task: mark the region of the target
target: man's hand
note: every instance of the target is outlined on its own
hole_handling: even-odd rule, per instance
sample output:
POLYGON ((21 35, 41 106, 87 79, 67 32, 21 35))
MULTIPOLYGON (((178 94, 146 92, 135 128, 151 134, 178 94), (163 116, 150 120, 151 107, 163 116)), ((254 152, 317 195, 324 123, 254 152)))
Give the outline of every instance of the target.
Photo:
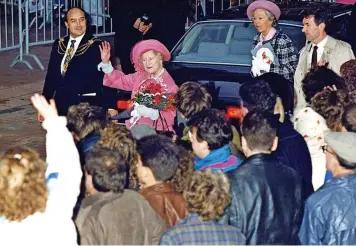
POLYGON ((37 110, 38 111, 38 115, 42 116, 44 120, 45 120, 51 117, 56 117, 58 116, 58 112, 56 107, 55 102, 52 98, 50 101, 50 103, 48 103, 45 97, 41 95, 37 94, 36 94, 30 98, 33 105, 37 110))
POLYGON ((101 59, 104 64, 109 64, 110 60, 111 52, 111 47, 109 42, 105 41, 103 41, 99 47, 101 56, 101 59))
POLYGON ((147 27, 146 29, 143 33, 144 36, 151 28, 152 30, 152 23, 150 23, 147 27))
MULTIPOLYGON (((118 114, 118 111, 114 109, 109 109, 108 112, 108 116, 111 117, 112 117, 118 114)), ((118 121, 116 120, 112 120, 112 122, 116 123, 118 121)))

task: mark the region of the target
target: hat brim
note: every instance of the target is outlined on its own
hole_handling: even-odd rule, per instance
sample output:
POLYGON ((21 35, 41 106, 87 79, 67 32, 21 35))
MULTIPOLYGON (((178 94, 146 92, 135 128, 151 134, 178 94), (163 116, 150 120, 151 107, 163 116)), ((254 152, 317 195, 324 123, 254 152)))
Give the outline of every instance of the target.
POLYGON ((266 0, 257 0, 249 5, 247 9, 247 15, 250 20, 251 20, 253 16, 253 12, 257 9, 263 9, 267 10, 273 14, 277 20, 280 18, 281 14, 280 8, 274 3, 270 1, 266 0))

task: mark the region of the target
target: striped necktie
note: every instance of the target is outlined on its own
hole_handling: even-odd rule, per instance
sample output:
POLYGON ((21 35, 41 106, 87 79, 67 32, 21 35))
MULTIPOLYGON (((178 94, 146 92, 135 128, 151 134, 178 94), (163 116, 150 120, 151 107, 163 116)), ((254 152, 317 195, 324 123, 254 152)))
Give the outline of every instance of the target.
POLYGON ((62 72, 62 76, 64 76, 67 71, 69 63, 71 59, 74 54, 74 45, 76 41, 77 40, 71 40, 71 44, 68 50, 67 51, 63 66, 62 72))

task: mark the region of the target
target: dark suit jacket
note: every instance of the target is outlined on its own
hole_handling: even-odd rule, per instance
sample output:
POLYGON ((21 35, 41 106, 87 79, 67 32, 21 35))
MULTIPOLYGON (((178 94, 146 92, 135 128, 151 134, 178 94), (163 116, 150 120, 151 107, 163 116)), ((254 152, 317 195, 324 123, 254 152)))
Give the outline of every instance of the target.
POLYGON ((104 74, 102 71, 98 71, 97 66, 101 61, 99 46, 102 41, 89 34, 87 32, 82 39, 76 52, 70 62, 66 73, 63 78, 61 74, 61 63, 65 53, 69 39, 69 36, 56 40, 53 45, 44 86, 42 94, 46 97, 47 100, 54 98, 60 115, 66 115, 69 107, 80 103, 81 102, 88 102, 92 105, 101 106, 105 108, 116 108, 116 89, 103 86, 103 78, 104 74), (88 96, 80 96, 88 93, 96 93, 96 97, 88 96), (83 52, 83 45, 90 44, 90 47, 83 52))

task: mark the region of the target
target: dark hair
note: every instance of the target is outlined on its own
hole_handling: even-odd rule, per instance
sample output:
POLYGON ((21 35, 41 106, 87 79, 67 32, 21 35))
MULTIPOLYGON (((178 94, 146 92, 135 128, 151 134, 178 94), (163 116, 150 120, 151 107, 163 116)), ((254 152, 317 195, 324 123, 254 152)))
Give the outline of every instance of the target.
POLYGON ((84 167, 84 169, 88 174, 92 176, 94 188, 99 191, 103 192, 107 192, 112 191, 116 193, 119 193, 123 192, 126 185, 127 179, 127 170, 128 164, 126 159, 117 151, 98 145, 97 145, 88 153, 84 167))
POLYGON ((346 90, 342 90, 332 91, 328 89, 324 89, 323 91, 318 93, 312 98, 311 103, 312 108, 325 119, 328 127, 331 131, 341 131, 342 126, 341 121, 342 115, 346 107, 350 102, 350 100, 346 90))
POLYGON ((273 142, 276 136, 277 132, 278 122, 278 118, 270 112, 264 111, 251 111, 244 117, 242 125, 242 134, 246 141, 248 145, 249 149, 253 150, 270 151, 273 145, 273 142))
POLYGON ((178 111, 182 113, 184 117, 189 118, 194 114, 201 111, 205 109, 209 109, 211 107, 212 99, 211 95, 208 92, 206 88, 202 85, 196 82, 184 82, 180 87, 175 97, 175 105, 178 111))
POLYGON ((232 135, 232 130, 231 126, 227 121, 224 116, 214 109, 208 109, 197 113, 193 115, 187 124, 190 129, 196 129, 196 134, 198 142, 206 141, 208 144, 210 150, 218 149, 229 143, 232 139, 233 133, 232 135))
POLYGON ((90 25, 91 21, 91 17, 90 16, 83 8, 79 7, 72 7, 68 9, 65 13, 63 18, 64 20, 64 22, 68 22, 68 13, 73 9, 77 9, 81 10, 84 14, 84 16, 87 21, 87 26, 90 25))
POLYGON ((302 86, 306 101, 310 103, 312 98, 319 92, 321 92, 324 88, 328 86, 331 87, 335 85, 337 89, 342 89, 345 87, 345 83, 343 79, 339 76, 332 70, 324 66, 320 66, 315 69, 311 70, 305 77, 302 82, 302 86))
POLYGON ((309 18, 314 17, 315 24, 318 26, 323 23, 325 24, 325 32, 330 24, 331 20, 331 12, 325 7, 315 7, 313 8, 309 8, 303 13, 303 17, 308 19, 309 18))
POLYGON ((106 114, 105 110, 101 107, 96 106, 92 106, 87 103, 79 103, 81 104, 71 106, 68 111, 67 116, 67 126, 69 131, 73 132, 77 135, 79 139, 83 139, 88 135, 92 133, 97 133, 104 128, 107 122, 106 118, 106 114))
POLYGON ((354 103, 355 104, 351 104, 346 107, 342 116, 342 124, 346 129, 347 131, 356 133, 356 104, 354 103))
POLYGON ((248 111, 258 110, 267 111, 273 113, 276 102, 276 95, 271 89, 271 88, 265 80, 260 79, 254 80, 244 84, 240 87, 240 91, 239 93, 242 101, 242 105, 248 109, 248 111))
POLYGON ((338 161, 340 165, 341 166, 345 168, 345 169, 354 170, 356 169, 356 163, 351 162, 346 160, 342 158, 336 154, 335 153, 336 158, 338 161))
POLYGON ((265 73, 257 78, 266 81, 269 85, 273 93, 280 97, 282 101, 282 103, 286 112, 291 113, 292 113, 294 106, 294 91, 293 84, 283 76, 279 74, 272 72, 268 72, 270 73, 265 73))
POLYGON ((175 173, 179 165, 180 159, 180 151, 177 145, 169 138, 165 136, 161 135, 153 135, 144 137, 137 141, 137 150, 142 162, 143 166, 150 168, 156 180, 162 181, 166 181, 170 179, 175 173))

